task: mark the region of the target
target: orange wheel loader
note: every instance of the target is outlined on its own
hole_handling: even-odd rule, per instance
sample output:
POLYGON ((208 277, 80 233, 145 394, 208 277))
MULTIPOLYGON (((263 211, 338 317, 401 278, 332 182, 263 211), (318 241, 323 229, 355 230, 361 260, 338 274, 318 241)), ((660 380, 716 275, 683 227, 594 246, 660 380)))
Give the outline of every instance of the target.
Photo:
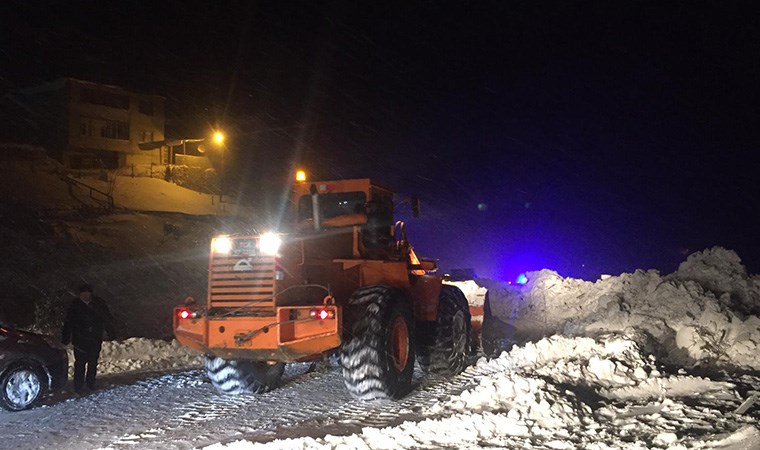
POLYGON ((335 353, 339 354, 345 385, 354 399, 400 398, 410 390, 415 360, 426 371, 442 374, 457 374, 467 366, 472 349, 471 316, 466 298, 458 288, 443 284, 435 261, 418 259, 407 238, 404 223, 394 220, 393 192, 368 178, 344 180, 295 183, 292 192, 292 220, 287 231, 258 234, 230 234, 212 238, 208 270, 208 296, 204 305, 190 303, 175 309, 173 329, 178 341, 205 354, 208 377, 221 393, 262 393, 276 386, 287 363, 321 360, 335 353))

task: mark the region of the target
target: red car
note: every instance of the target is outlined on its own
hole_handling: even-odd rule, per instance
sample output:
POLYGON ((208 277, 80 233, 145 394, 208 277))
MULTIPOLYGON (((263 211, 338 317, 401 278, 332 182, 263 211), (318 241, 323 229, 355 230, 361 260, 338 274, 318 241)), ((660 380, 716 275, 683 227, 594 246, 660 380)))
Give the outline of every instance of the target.
POLYGON ((67 381, 68 373, 68 357, 65 348, 56 339, 38 334, 22 331, 0 324, 0 406, 11 411, 20 411, 31 407, 42 398, 44 394, 63 387, 67 381))

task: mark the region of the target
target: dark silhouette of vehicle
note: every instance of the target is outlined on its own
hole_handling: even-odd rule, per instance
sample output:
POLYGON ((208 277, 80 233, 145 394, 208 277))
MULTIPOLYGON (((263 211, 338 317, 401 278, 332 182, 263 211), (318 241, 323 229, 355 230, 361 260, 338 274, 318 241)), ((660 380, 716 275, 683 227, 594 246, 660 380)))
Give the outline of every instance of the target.
POLYGON ((68 375, 68 358, 66 350, 59 341, 51 337, 29 332, 18 330, 4 324, 0 324, 0 406, 10 411, 20 411, 34 406, 45 394, 61 388, 65 385, 68 375))

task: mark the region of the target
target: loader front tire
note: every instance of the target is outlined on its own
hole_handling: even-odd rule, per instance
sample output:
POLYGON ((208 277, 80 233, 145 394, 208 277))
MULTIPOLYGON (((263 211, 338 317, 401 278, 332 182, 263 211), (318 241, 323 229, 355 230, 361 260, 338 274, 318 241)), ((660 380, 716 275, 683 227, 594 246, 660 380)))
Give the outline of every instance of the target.
POLYGON ((399 398, 410 391, 415 357, 413 318, 411 306, 399 289, 383 286, 370 286, 358 290, 349 298, 346 310, 345 332, 340 354, 344 382, 350 394, 356 399, 365 400, 399 398))
POLYGON ((225 359, 211 355, 207 355, 205 361, 208 376, 212 384, 220 393, 231 395, 250 393, 257 394, 266 392, 275 387, 281 378, 284 371, 284 363, 269 364, 268 362, 244 360, 225 359))
POLYGON ((467 364, 472 345, 471 332, 471 316, 467 300, 459 288, 449 285, 442 285, 439 300, 437 318, 432 346, 425 352, 427 357, 421 360, 421 367, 430 373, 441 375, 455 375, 463 371, 467 364))

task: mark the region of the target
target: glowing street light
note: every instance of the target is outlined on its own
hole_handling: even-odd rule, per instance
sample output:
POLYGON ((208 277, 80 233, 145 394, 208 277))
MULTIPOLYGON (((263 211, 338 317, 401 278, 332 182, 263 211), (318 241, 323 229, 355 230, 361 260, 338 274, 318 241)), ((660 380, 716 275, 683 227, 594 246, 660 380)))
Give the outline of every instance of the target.
POLYGON ((298 170, 296 173, 296 181, 299 182, 305 182, 306 180, 306 172, 303 170, 298 170))
POLYGON ((225 136, 222 132, 218 130, 214 132, 212 137, 215 144, 219 147, 221 159, 219 177, 220 178, 219 183, 219 197, 220 205, 223 201, 224 190, 225 184, 225 150, 223 145, 225 140, 225 136))

